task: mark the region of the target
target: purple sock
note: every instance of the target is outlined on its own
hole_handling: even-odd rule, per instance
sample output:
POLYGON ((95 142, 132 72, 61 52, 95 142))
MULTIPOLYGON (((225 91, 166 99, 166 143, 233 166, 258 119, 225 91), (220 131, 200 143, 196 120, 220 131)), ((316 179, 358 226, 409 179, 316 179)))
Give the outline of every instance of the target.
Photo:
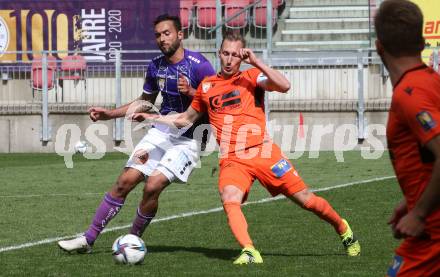
POLYGON ((151 221, 155 216, 155 214, 143 215, 142 215, 140 210, 138 207, 136 218, 134 219, 130 233, 138 236, 141 237, 145 229, 149 224, 151 221))
POLYGON ((109 193, 106 193, 101 203, 97 209, 92 223, 89 227, 89 229, 85 232, 85 236, 87 241, 89 245, 93 244, 97 237, 102 231, 111 219, 116 216, 122 207, 124 203, 124 199, 113 198, 109 193))

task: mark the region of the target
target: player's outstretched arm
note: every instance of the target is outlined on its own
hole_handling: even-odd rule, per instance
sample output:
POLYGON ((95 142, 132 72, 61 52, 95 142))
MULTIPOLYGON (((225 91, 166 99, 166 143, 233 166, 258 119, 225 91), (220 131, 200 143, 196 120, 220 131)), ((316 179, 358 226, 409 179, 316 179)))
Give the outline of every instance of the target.
POLYGON ((113 109, 107 109, 100 107, 92 107, 88 110, 89 114, 91 120, 95 122, 99 120, 108 120, 121 117, 125 117, 128 114, 132 114, 133 112, 137 112, 148 111, 154 104, 157 94, 150 94, 142 93, 142 95, 133 101, 120 107, 113 109))
POLYGON ((261 70, 267 79, 258 83, 260 87, 267 91, 276 91, 280 92, 285 93, 290 89, 290 82, 286 79, 284 75, 277 70, 271 68, 265 64, 259 59, 256 56, 251 49, 246 48, 242 48, 240 51, 240 56, 244 62, 252 65, 261 70))
POLYGON ((160 123, 179 128, 187 127, 187 126, 191 125, 201 117, 203 114, 198 112, 191 107, 189 107, 185 112, 165 115, 150 114, 144 113, 135 113, 128 117, 132 119, 132 120, 141 122, 145 120, 156 123, 160 123))
POLYGON ((404 236, 411 236, 416 237, 422 235, 424 231, 425 222, 425 218, 431 214, 435 210, 440 207, 440 136, 437 136, 425 145, 435 156, 435 162, 432 171, 432 176, 430 181, 413 209, 400 219, 396 226, 396 231, 404 236))

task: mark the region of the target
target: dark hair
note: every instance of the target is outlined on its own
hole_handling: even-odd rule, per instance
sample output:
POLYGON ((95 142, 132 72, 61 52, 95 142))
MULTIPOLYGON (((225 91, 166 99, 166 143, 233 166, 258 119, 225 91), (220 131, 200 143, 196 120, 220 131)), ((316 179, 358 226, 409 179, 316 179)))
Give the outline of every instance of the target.
POLYGON ((232 41, 240 41, 242 44, 244 49, 246 46, 246 41, 239 31, 227 31, 223 37, 220 49, 221 49, 225 40, 232 41))
POLYGON ((154 21, 154 26, 164 21, 172 21, 174 26, 177 31, 181 31, 182 30, 180 18, 178 16, 174 16, 167 14, 163 14, 156 17, 156 19, 154 21))
POLYGON ((423 26, 423 15, 419 7, 415 4, 406 0, 386 0, 381 5, 376 15, 374 22, 378 40, 380 41, 386 51, 393 56, 397 57, 415 55, 419 54, 424 49, 423 26))

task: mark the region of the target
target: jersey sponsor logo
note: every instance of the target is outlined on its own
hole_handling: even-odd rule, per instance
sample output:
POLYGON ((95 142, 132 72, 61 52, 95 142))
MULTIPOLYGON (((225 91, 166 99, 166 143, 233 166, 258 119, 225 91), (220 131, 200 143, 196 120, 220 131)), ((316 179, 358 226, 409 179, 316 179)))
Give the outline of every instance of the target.
POLYGON ((188 58, 193 61, 199 64, 200 64, 201 61, 198 59, 190 55, 188 55, 188 58))
POLYGON ((388 277, 396 277, 398 274, 400 269, 403 264, 403 259, 401 256, 395 255, 397 256, 394 256, 392 263, 389 268, 387 274, 388 277))
POLYGON ((431 114, 427 111, 421 111, 423 112, 419 112, 416 116, 416 118, 421 125, 425 131, 428 131, 435 127, 437 125, 436 121, 432 118, 431 114))
POLYGON ((158 60, 164 57, 164 55, 162 54, 158 56, 157 56, 152 59, 154 61, 158 60))
POLYGON ((278 178, 282 177, 284 175, 293 168, 291 164, 286 159, 282 159, 279 161, 274 165, 271 168, 272 171, 276 176, 278 178))
POLYGON ((210 97, 209 100, 210 106, 213 111, 217 112, 221 111, 234 109, 239 107, 241 106, 241 102, 240 91, 236 90, 233 91, 222 95, 218 95, 210 97))

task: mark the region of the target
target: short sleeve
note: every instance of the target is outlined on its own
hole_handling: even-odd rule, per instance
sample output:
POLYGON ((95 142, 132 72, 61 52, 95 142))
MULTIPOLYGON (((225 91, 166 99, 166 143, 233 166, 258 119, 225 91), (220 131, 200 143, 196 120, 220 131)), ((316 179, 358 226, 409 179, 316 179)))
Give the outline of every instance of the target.
POLYGON ((143 92, 147 94, 154 94, 158 92, 159 90, 157 84, 157 82, 155 76, 155 68, 156 68, 153 62, 151 62, 148 67, 147 70, 145 77, 145 81, 143 87, 143 92))
POLYGON ((191 103, 191 107, 195 110, 200 113, 205 113, 206 111, 207 110, 205 105, 202 100, 202 83, 200 83, 195 94, 191 103))
POLYGON ((247 77, 255 87, 256 87, 258 83, 258 79, 261 74, 262 74, 261 70, 260 70, 256 68, 252 68, 246 71, 246 73, 247 77))
POLYGON ((413 88, 411 93, 406 93, 403 91, 399 91, 400 95, 397 99, 397 104, 401 113, 404 115, 404 118, 413 133, 421 143, 423 146, 436 136, 440 134, 440 107, 436 101, 432 98, 433 91, 424 90, 419 88, 413 88))

